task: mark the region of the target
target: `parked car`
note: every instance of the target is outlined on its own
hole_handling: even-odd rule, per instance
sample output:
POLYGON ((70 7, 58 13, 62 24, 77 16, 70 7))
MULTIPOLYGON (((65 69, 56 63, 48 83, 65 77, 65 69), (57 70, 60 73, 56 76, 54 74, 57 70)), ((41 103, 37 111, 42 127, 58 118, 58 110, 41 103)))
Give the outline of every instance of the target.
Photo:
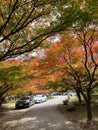
POLYGON ((35 95, 34 98, 35 103, 39 103, 44 102, 47 100, 47 96, 43 94, 37 94, 39 95, 35 95))
POLYGON ((72 96, 76 96, 76 93, 74 92, 68 92, 64 95, 72 96))
POLYGON ((63 94, 60 92, 55 92, 51 93, 51 96, 61 96, 63 94))
POLYGON ((21 108, 26 108, 31 106, 35 104, 34 100, 34 96, 24 96, 18 100, 15 105, 16 109, 21 108))

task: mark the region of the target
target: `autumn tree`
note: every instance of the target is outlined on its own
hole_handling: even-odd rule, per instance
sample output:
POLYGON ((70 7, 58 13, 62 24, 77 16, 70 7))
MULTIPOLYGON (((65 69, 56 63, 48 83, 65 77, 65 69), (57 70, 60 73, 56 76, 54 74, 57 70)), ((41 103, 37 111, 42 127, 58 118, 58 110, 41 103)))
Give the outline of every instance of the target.
MULTIPOLYGON (((82 31, 80 31, 76 34, 73 32, 71 31, 70 33, 66 32, 63 36, 59 43, 53 44, 53 46, 45 52, 45 57, 42 61, 43 68, 47 70, 47 74, 51 74, 55 72, 62 72, 63 78, 62 78, 65 83, 65 85, 71 86, 76 91, 78 98, 81 104, 81 95, 83 96, 87 109, 87 118, 89 123, 92 119, 91 100, 91 93, 93 89, 97 87, 98 81, 97 71, 98 67, 98 59, 97 61, 98 56, 97 52, 98 46, 97 35, 97 31, 92 32, 92 29, 90 28, 87 29, 82 31), (74 35, 72 34, 74 33, 74 35), (64 74, 65 72, 65 76, 64 74), (94 35, 91 35, 92 34, 94 35)), ((56 76, 60 79, 62 77, 60 76, 56 76)), ((57 87, 58 89, 58 84, 57 87)), ((54 77, 56 77, 55 75, 54 77)), ((51 85, 51 82, 50 83, 51 85)))
POLYGON ((35 89, 33 85, 33 82, 34 76, 36 73, 36 71, 34 69, 35 66, 37 66, 37 59, 34 58, 32 61, 32 64, 29 60, 29 67, 28 65, 28 61, 22 61, 18 59, 19 60, 11 60, 0 62, 0 100, 3 101, 1 100, 5 97, 3 96, 14 94, 19 94, 19 93, 23 94, 27 92, 32 91, 33 93, 33 89, 35 89))
POLYGON ((86 29, 82 30, 84 31, 78 32, 78 39, 81 43, 83 47, 84 55, 82 61, 81 61, 83 65, 84 71, 83 73, 82 71, 80 76, 78 76, 78 73, 76 77, 75 77, 78 83, 79 88, 82 95, 83 96, 86 103, 87 109, 88 122, 90 122, 92 119, 91 104, 91 93, 94 88, 97 87, 97 83, 98 77, 97 78, 96 74, 98 67, 98 62, 97 58, 98 54, 95 52, 94 47, 95 45, 97 49, 98 47, 97 43, 98 41, 96 39, 96 35, 98 36, 96 33, 98 32, 94 31, 96 32, 94 35, 93 31, 91 34, 91 30, 88 29, 84 30, 86 29))
MULTIPOLYGON (((81 62, 83 64, 83 68, 85 68, 80 72, 74 71, 75 77, 74 77, 76 80, 78 84, 79 89, 85 101, 87 109, 87 117, 88 123, 91 123, 92 118, 91 101, 91 93, 94 88, 97 87, 97 82, 98 78, 96 72, 97 74, 98 64, 98 59, 97 61, 98 56, 98 52, 96 51, 98 47, 98 39, 97 41, 98 35, 98 30, 97 28, 98 24, 98 20, 97 18, 98 14, 96 13, 97 9, 96 8, 96 4, 98 4, 98 3, 91 0, 84 2, 84 6, 80 9, 81 15, 79 19, 78 19, 75 25, 73 25, 73 34, 81 45, 81 54, 83 51, 81 62), (80 75, 78 74, 80 73, 80 75)), ((71 69, 73 69, 71 65, 69 64, 71 69)), ((66 61, 66 58, 65 59, 66 61)))
MULTIPOLYGON (((82 1, 82 7, 80 4, 79 15, 79 19, 77 19, 75 25, 74 23, 73 28, 70 28, 70 35, 74 37, 77 41, 81 45, 80 48, 77 49, 75 53, 71 53, 74 51, 74 47, 71 49, 70 47, 66 52, 65 50, 65 54, 63 57, 65 61, 67 64, 67 70, 69 69, 70 71, 68 72, 74 79, 77 83, 77 87, 79 88, 79 93, 80 91, 85 101, 87 110, 87 119, 88 123, 91 123, 92 118, 91 101, 91 93, 94 88, 97 87, 98 81, 97 73, 98 65, 98 59, 97 61, 98 56, 98 52, 96 51, 98 47, 98 28, 97 30, 98 25, 98 21, 97 16, 98 16, 96 6, 98 3, 91 0, 87 0, 89 1, 84 1, 84 4, 82 1), (73 59, 76 52, 78 56, 79 57, 75 57, 75 60, 73 59), (69 55, 65 55, 67 51, 69 55), (81 52, 81 56, 78 52, 79 51, 81 52), (70 72, 72 73, 69 73, 70 72)), ((65 49, 64 47, 63 49, 65 49)), ((72 43, 73 45, 73 42, 72 43)))
POLYGON ((65 0, 57 0, 59 1, 53 0, 39 0, 14 0, 3 0, 5 1, 0 1, 0 61, 5 60, 11 58, 13 58, 22 54, 27 53, 34 50, 35 49, 47 38, 52 35, 58 32, 63 30, 63 28, 67 28, 67 27, 71 26, 72 18, 70 16, 71 20, 68 20, 68 13, 70 13, 74 12, 74 9, 72 7, 68 9, 64 8, 63 6, 67 4, 67 1, 65 0), (66 15, 63 15, 64 13, 64 11, 66 15))

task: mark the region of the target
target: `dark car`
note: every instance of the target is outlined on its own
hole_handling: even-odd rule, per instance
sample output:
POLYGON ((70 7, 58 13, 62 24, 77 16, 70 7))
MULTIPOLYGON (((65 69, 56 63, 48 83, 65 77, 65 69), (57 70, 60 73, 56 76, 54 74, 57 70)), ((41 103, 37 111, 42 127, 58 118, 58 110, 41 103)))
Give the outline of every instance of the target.
POLYGON ((15 105, 16 109, 21 108, 26 108, 31 106, 35 104, 34 99, 34 97, 32 96, 24 96, 18 100, 15 105))

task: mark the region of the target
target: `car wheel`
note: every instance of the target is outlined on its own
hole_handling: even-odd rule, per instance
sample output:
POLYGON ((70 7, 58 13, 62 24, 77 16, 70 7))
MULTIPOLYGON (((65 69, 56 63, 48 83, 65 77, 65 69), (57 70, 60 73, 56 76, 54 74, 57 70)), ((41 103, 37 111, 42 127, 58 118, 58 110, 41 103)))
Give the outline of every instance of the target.
POLYGON ((29 108, 31 105, 31 101, 28 106, 29 108))
POLYGON ((14 108, 19 109, 17 106, 14 108))

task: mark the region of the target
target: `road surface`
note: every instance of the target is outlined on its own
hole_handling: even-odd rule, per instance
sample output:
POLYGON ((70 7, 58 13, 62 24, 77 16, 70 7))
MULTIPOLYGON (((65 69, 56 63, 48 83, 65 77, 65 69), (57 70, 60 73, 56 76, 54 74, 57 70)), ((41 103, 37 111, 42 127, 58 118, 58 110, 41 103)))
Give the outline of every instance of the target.
POLYGON ((66 116, 65 116, 61 113, 59 109, 59 105, 63 103, 61 102, 66 98, 63 96, 57 96, 54 98, 46 101, 46 102, 38 104, 36 104, 33 106, 27 109, 15 110, 13 109, 11 114, 11 110, 10 113, 5 121, 3 120, 1 120, 1 126, 2 126, 0 130, 81 130, 75 126, 77 125, 71 123, 71 122, 66 119, 66 116))

